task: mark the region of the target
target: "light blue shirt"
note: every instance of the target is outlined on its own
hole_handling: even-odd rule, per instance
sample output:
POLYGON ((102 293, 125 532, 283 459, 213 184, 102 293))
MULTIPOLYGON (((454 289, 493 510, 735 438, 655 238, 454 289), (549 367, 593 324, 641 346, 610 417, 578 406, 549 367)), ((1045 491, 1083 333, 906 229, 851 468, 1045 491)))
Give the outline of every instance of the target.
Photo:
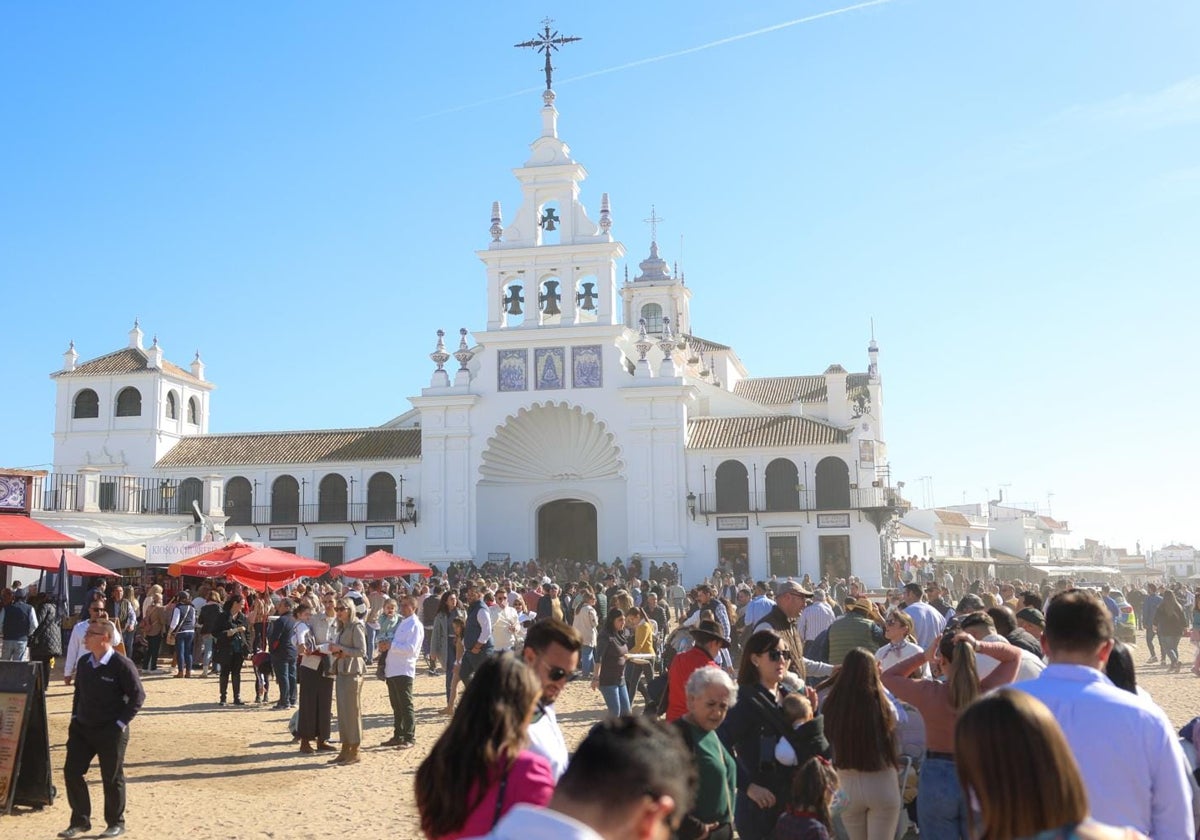
POLYGON ((1195 829, 1186 761, 1176 736, 1164 713, 1152 702, 1114 686, 1106 676, 1092 667, 1069 664, 1050 664, 1039 678, 1012 685, 1042 701, 1060 724, 1080 768, 1094 819, 1114 826, 1130 826, 1152 838, 1195 838, 1195 829))
POLYGON ((919 646, 926 650, 939 640, 947 621, 934 607, 922 601, 916 601, 901 608, 913 621, 913 633, 919 646))
POLYGON ((775 602, 765 595, 760 595, 751 599, 747 604, 744 611, 744 624, 747 626, 753 626, 762 620, 775 607, 775 602))

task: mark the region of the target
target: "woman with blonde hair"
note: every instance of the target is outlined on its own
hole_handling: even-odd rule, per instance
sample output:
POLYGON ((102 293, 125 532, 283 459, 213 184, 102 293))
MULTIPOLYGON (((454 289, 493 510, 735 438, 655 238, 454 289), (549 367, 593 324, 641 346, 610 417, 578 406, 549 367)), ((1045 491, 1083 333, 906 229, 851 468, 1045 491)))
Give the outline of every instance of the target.
POLYGON ((918 791, 918 826, 923 840, 958 840, 968 836, 967 806, 955 778, 954 726, 959 714, 986 691, 1013 682, 1020 662, 1020 649, 1003 642, 981 642, 963 631, 944 633, 939 642, 924 653, 911 656, 887 669, 882 676, 883 685, 898 699, 916 706, 925 721, 927 750, 918 791), (910 679, 913 674, 927 661, 941 663, 948 680, 944 683, 933 679, 910 679), (976 663, 977 654, 989 655, 1000 663, 985 679, 979 679, 976 663))
POLYGON ((349 598, 341 598, 337 606, 332 641, 328 647, 334 659, 335 687, 339 736, 342 751, 328 763, 339 765, 355 764, 360 761, 358 753, 362 738, 362 722, 361 693, 365 671, 366 637, 365 626, 356 613, 354 601, 349 598))
POLYGON ((979 826, 972 815, 971 836, 984 840, 1145 840, 1144 836, 1131 828, 1119 829, 1090 820, 1087 793, 1079 769, 1065 737, 1047 706, 1035 698, 1016 689, 1002 689, 982 698, 963 711, 954 729, 958 779, 963 791, 978 803, 979 826))
POLYGON ((529 725, 542 691, 538 677, 510 652, 484 660, 467 686, 460 705, 416 773, 415 791, 422 832, 431 840, 453 840, 484 835, 516 804, 546 805, 553 791, 555 776, 547 759, 527 749, 529 725))
MULTIPOLYGON (((879 664, 880 668, 884 670, 912 656, 923 653, 922 649, 917 645, 914 632, 914 623, 912 617, 902 610, 897 609, 891 612, 885 622, 884 633, 887 643, 875 651, 875 658, 879 664)), ((926 663, 915 673, 922 678, 930 677, 929 667, 926 663)))
POLYGON ((161 592, 161 587, 156 584, 151 587, 151 592, 143 601, 142 620, 142 630, 147 642, 147 650, 143 670, 148 673, 159 672, 158 660, 162 642, 166 631, 163 598, 161 592))

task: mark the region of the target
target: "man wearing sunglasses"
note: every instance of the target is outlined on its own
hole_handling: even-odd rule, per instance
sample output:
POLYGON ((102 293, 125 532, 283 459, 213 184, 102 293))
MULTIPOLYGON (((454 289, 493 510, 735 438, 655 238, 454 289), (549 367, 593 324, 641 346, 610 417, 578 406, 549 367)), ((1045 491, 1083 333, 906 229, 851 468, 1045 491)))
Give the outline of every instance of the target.
POLYGON ((558 724, 553 706, 561 691, 578 666, 582 642, 581 636, 574 628, 562 621, 551 618, 537 621, 529 628, 522 656, 525 663, 537 675, 542 687, 542 694, 528 732, 530 750, 543 756, 550 763, 556 781, 562 776, 568 765, 569 755, 563 734, 558 724))
POLYGON ((71 825, 59 834, 59 838, 73 838, 91 831, 91 804, 85 775, 93 759, 98 756, 104 796, 104 815, 107 827, 99 836, 106 838, 118 837, 124 833, 125 789, 123 762, 129 735, 128 726, 145 701, 145 693, 133 662, 116 651, 112 643, 112 624, 105 618, 80 623, 86 627, 83 637, 89 654, 78 661, 78 678, 75 683, 71 721, 69 725, 64 768, 65 787, 71 810, 71 825))
POLYGON ((122 637, 115 624, 110 621, 102 601, 94 601, 88 609, 88 613, 74 627, 69 638, 66 653, 64 657, 64 685, 72 685, 75 672, 80 658, 87 655, 88 651, 84 643, 84 635, 88 628, 90 621, 101 620, 107 622, 110 628, 110 639, 113 647, 118 648, 122 646, 122 637))

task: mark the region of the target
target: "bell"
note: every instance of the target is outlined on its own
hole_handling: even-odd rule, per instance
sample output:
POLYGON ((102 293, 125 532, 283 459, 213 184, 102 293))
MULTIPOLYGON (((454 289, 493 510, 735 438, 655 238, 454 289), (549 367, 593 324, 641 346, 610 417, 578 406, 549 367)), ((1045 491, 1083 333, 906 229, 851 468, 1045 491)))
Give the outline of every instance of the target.
POLYGON ((585 311, 593 311, 597 308, 595 302, 596 296, 595 289, 595 283, 591 282, 582 283, 582 291, 576 294, 576 299, 579 304, 581 309, 585 311))
POLYGON ((561 296, 557 290, 560 281, 552 280, 544 282, 545 293, 538 295, 539 304, 542 306, 542 313, 547 316, 552 316, 561 314, 559 303, 561 296))
POLYGON ((548 232, 556 230, 556 223, 560 221, 554 208, 547 208, 543 214, 540 223, 543 229, 548 232))
POLYGON ((513 285, 509 287, 509 291, 507 296, 502 296, 502 304, 505 308, 507 314, 512 315, 520 315, 523 311, 521 305, 524 301, 521 291, 522 287, 519 285, 513 285))

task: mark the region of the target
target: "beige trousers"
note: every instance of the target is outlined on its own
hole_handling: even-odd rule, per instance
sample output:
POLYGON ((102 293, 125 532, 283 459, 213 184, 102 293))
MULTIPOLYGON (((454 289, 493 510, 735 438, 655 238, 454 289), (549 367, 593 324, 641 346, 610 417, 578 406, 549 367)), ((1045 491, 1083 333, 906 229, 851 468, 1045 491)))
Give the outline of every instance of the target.
POLYGON ((848 800, 840 816, 850 840, 892 840, 896 832, 902 804, 897 771, 893 769, 870 772, 838 769, 840 785, 848 800))

